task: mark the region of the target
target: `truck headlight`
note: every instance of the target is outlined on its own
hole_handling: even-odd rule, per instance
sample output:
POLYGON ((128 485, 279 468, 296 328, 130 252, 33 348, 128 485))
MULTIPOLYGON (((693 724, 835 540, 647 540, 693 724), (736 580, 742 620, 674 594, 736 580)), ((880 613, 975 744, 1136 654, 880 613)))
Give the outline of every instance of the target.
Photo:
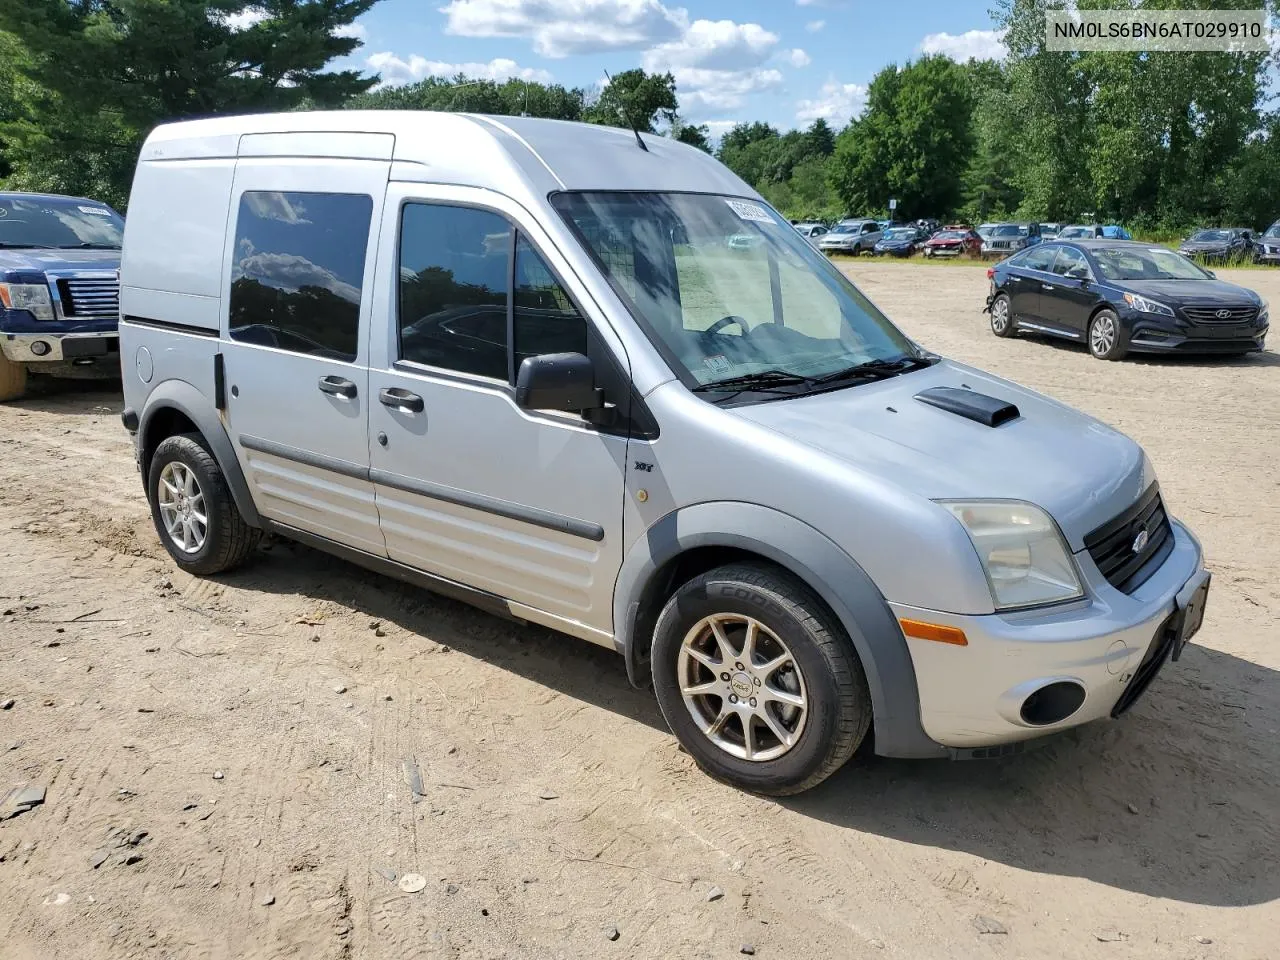
POLYGON ((995 608, 1007 610, 1066 601, 1083 596, 1083 591, 1066 543, 1053 520, 1039 507, 1020 501, 941 501, 940 505, 949 510, 964 527, 977 553, 989 583, 995 608))
POLYGON ((39 320, 53 321, 55 317, 49 289, 45 284, 30 284, 0 283, 0 304, 11 310, 24 310, 30 312, 39 320))
POLYGON ((1163 316, 1174 317, 1174 311, 1168 306, 1163 304, 1132 293, 1124 293, 1123 298, 1128 305, 1138 312, 1163 316))

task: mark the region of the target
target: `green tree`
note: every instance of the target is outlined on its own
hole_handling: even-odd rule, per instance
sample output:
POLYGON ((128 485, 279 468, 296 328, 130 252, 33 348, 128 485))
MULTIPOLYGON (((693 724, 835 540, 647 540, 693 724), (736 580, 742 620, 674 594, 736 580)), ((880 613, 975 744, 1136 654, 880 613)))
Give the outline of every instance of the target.
POLYGON ((385 87, 353 97, 346 106, 356 109, 410 109, 484 113, 513 116, 523 115, 564 120, 581 120, 586 96, 584 90, 515 79, 500 83, 485 79, 472 79, 459 75, 449 79, 432 77, 410 85, 385 87))
POLYGON ((678 103, 675 80, 672 74, 650 74, 639 68, 616 74, 601 91, 595 101, 586 108, 584 117, 587 121, 604 125, 636 129, 643 132, 654 133, 659 123, 669 127, 678 120, 678 103))
POLYGON ((679 141, 698 148, 708 153, 712 153, 709 128, 705 125, 698 125, 678 124, 674 129, 674 138, 679 141))
POLYGON ((33 172, 56 169, 62 156, 98 171, 110 181, 106 198, 119 203, 127 194, 132 165, 144 135, 159 122, 213 114, 288 109, 305 100, 323 107, 338 106, 377 81, 355 71, 326 69, 334 59, 353 53, 360 41, 335 33, 369 9, 375 0, 19 0, 0 0, 0 28, 18 37, 29 58, 19 69, 41 92, 33 129, 18 133, 19 151, 33 172))
POLYGON ((946 57, 928 56, 899 68, 892 65, 881 70, 869 85, 867 110, 839 135, 831 165, 831 180, 848 209, 859 212, 886 211, 889 197, 898 198, 897 214, 902 217, 943 216, 957 208, 962 198, 962 181, 972 149, 972 98, 964 69, 946 57))

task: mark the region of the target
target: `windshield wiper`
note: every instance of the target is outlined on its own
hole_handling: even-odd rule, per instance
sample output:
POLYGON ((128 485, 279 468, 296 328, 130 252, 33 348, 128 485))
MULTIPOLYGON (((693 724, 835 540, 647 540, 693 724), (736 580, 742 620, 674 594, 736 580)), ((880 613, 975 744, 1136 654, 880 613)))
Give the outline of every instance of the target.
POLYGON ((15 249, 50 249, 51 247, 46 244, 40 244, 20 243, 0 241, 0 248, 15 249))
POLYGON ((82 243, 63 245, 59 245, 57 249, 99 249, 120 250, 119 246, 111 244, 92 242, 82 242, 82 243))
POLYGON ((938 360, 915 356, 905 355, 895 359, 877 359, 863 362, 815 379, 814 383, 820 385, 855 379, 886 379, 914 370, 932 366, 938 360))
POLYGON ((816 382, 813 378, 803 375, 782 370, 773 369, 750 373, 709 382, 690 388, 695 392, 722 392, 740 391, 759 386, 769 388, 808 384, 816 382))

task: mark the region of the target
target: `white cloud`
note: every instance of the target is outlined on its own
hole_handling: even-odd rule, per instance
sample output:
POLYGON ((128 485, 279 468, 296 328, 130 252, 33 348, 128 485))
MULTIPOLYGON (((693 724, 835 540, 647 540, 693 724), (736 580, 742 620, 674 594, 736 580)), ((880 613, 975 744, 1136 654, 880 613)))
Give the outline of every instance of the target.
POLYGON ((805 25, 805 31, 812 33, 820 33, 826 26, 826 21, 822 19, 807 22, 805 25))
POLYGON ((343 38, 351 38, 359 40, 363 42, 367 39, 367 31, 363 24, 356 23, 352 23, 338 26, 333 32, 333 36, 343 38))
POLYGON ((854 83, 840 83, 831 79, 822 88, 818 98, 801 100, 797 104, 797 119, 800 123, 807 124, 819 119, 824 119, 838 126, 842 125, 860 113, 866 102, 867 86, 854 83))
POLYGON ((643 48, 676 39, 688 28, 688 17, 684 8, 670 9, 658 0, 452 0, 439 10, 447 17, 446 32, 453 35, 484 38, 529 38, 537 54, 559 59, 574 54, 643 48))
POLYGON ((964 62, 970 59, 1003 59, 1007 51, 1003 44, 1004 30, 982 30, 974 29, 958 35, 942 32, 924 36, 919 49, 925 54, 941 54, 959 62, 964 62))
POLYGON ((774 55, 779 37, 755 23, 740 24, 730 20, 692 22, 678 39, 655 46, 642 54, 641 65, 649 72, 671 72, 676 80, 682 111, 692 121, 708 112, 738 108, 747 95, 776 87, 782 83, 782 73, 765 65, 774 55))
POLYGON ((774 89, 782 84, 783 76, 780 71, 770 68, 761 68, 739 71, 704 70, 693 68, 680 68, 673 71, 677 84, 682 114, 692 121, 708 112, 735 109, 741 106, 748 95, 774 89))
POLYGON ((785 58, 790 65, 797 68, 802 68, 807 66, 812 62, 810 57, 805 50, 798 48, 789 51, 785 54, 785 58))
POLYGON ((721 119, 717 120, 708 120, 702 123, 708 128, 710 139, 717 140, 734 127, 738 125, 739 121, 735 120, 730 120, 721 119))
POLYGON ((249 6, 238 12, 226 16, 226 23, 232 30, 237 32, 245 30, 268 18, 268 13, 264 8, 249 6))
POLYGON ((819 5, 821 2, 821 0, 796 0, 797 5, 802 7, 819 5))
POLYGON ((475 79, 485 79, 500 82, 515 78, 544 83, 551 83, 552 75, 546 70, 524 67, 509 59, 497 58, 486 63, 474 62, 453 63, 430 60, 416 54, 404 59, 387 50, 372 54, 366 58, 366 65, 382 75, 381 86, 393 86, 416 82, 429 77, 450 78, 459 74, 475 79))

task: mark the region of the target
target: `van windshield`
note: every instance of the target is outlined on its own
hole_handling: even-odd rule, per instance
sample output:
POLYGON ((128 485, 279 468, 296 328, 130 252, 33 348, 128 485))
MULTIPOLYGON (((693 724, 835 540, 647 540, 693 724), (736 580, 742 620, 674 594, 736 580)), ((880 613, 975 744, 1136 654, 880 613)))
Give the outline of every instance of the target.
POLYGON ((828 261, 772 210, 757 201, 708 195, 669 193, 559 193, 551 200, 685 385, 700 390, 757 379, 762 393, 770 381, 805 392, 823 377, 822 390, 853 368, 907 372, 924 355, 828 261), (755 242, 742 243, 744 234, 755 242))
POLYGON ((31 195, 0 195, 0 248, 120 249, 123 230, 123 220, 110 208, 101 203, 84 199, 31 195))

